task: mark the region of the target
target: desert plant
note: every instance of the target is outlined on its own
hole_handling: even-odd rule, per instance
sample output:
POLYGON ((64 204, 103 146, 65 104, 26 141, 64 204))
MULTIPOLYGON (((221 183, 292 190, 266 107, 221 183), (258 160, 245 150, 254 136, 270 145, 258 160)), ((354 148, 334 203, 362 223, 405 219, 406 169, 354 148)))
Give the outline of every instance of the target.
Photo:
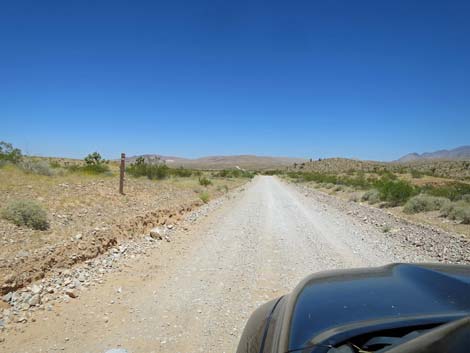
POLYGON ((106 173, 110 172, 109 166, 106 164, 90 164, 82 167, 79 169, 82 171, 89 174, 99 174, 106 173))
POLYGON ((85 157, 84 160, 87 165, 94 165, 103 164, 107 162, 108 161, 104 160, 98 152, 93 152, 85 157))
POLYGON ((84 160, 86 165, 80 168, 80 170, 86 173, 93 174, 98 174, 110 172, 108 164, 108 161, 104 160, 98 152, 93 152, 85 157, 84 160))
POLYGON ((49 224, 47 218, 47 214, 45 210, 38 204, 32 201, 28 200, 17 200, 10 203, 7 207, 2 210, 1 217, 19 226, 26 226, 33 229, 40 230, 45 230, 49 228, 49 224))
POLYGON ((167 178, 170 172, 170 168, 164 163, 160 163, 154 164, 146 163, 143 157, 138 157, 136 162, 130 165, 126 170, 128 174, 137 177, 145 176, 149 179, 156 179, 161 180, 167 178))
POLYGON ((380 199, 387 202, 391 206, 397 206, 405 203, 416 191, 412 185, 407 182, 399 180, 391 180, 387 178, 383 178, 377 182, 375 186, 380 194, 380 199))
POLYGON ((370 204, 374 204, 379 202, 380 200, 380 192, 376 189, 370 189, 363 194, 361 198, 362 201, 366 201, 370 204))
POLYGON ((354 202, 359 202, 361 198, 361 197, 360 193, 356 192, 352 194, 351 194, 349 198, 349 201, 354 202))
POLYGON ((430 211, 439 210, 451 202, 448 198, 432 196, 430 195, 420 194, 413 197, 408 200, 404 206, 403 211, 406 213, 411 214, 430 211))
POLYGON ((423 175, 422 172, 419 171, 415 169, 411 169, 410 172, 410 173, 413 179, 414 178, 422 178, 423 175))
POLYGON ((0 141, 0 160, 10 162, 15 164, 19 163, 22 159, 22 154, 20 149, 16 148, 14 148, 12 144, 2 141, 0 141))
POLYGON ((465 224, 470 224, 470 203, 461 200, 459 201, 453 202, 444 206, 441 210, 441 215, 450 219, 454 220, 458 220, 465 224))
POLYGON ((217 189, 218 191, 222 191, 226 193, 230 190, 229 189, 227 185, 220 185, 222 186, 218 186, 217 189))
POLYGON ((211 180, 210 180, 204 176, 200 177, 199 178, 199 183, 201 186, 205 186, 206 187, 212 184, 211 180))
POLYGON ((169 169, 172 175, 180 177, 191 177, 193 173, 192 170, 183 168, 184 167, 179 167, 181 168, 173 169, 169 169))
POLYGON ((55 175, 55 172, 46 161, 38 161, 26 160, 20 163, 20 167, 23 171, 27 173, 43 175, 47 176, 51 176, 55 175))
POLYGON ((209 201, 210 197, 208 193, 206 192, 202 192, 199 194, 199 198, 205 203, 207 203, 209 201))
POLYGON ((433 185, 426 185, 422 187, 422 191, 428 194, 435 196, 439 196, 448 198, 452 201, 456 201, 460 199, 465 195, 470 193, 470 185, 468 184, 457 182, 437 186, 433 185))

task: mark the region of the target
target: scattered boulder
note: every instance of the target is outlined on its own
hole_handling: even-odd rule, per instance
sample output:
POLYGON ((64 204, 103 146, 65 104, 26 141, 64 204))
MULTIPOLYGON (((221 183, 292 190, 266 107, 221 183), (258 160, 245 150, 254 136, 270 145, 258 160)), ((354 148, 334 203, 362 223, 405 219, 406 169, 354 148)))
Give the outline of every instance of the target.
POLYGON ((76 298, 78 297, 78 293, 75 289, 69 288, 68 287, 65 291, 65 294, 71 298, 76 298))
POLYGON ((40 304, 41 300, 40 296, 39 294, 35 294, 29 298, 28 302, 29 306, 34 306, 40 304))
POLYGON ((151 229, 149 234, 151 238, 156 239, 157 239, 161 240, 163 236, 162 232, 159 227, 154 227, 156 228, 151 229))

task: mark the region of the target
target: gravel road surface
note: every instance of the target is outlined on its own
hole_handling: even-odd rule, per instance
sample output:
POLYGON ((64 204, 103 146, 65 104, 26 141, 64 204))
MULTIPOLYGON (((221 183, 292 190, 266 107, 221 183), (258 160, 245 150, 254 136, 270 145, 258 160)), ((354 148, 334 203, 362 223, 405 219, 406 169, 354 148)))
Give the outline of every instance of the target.
POLYGON ((170 352, 234 352, 243 327, 250 314, 259 304, 288 292, 305 276, 313 272, 329 269, 380 265, 392 262, 411 261, 434 261, 433 257, 384 234, 380 227, 359 222, 355 216, 333 206, 275 177, 257 177, 240 192, 233 195, 185 230, 179 226, 170 243, 165 242, 142 257, 131 259, 124 264, 120 272, 109 274, 103 283, 88 289, 70 303, 57 305, 51 312, 46 310, 36 313, 35 322, 29 322, 20 330, 10 333, 0 345, 1 352, 48 352, 101 353, 114 348, 124 348, 130 353, 170 352))

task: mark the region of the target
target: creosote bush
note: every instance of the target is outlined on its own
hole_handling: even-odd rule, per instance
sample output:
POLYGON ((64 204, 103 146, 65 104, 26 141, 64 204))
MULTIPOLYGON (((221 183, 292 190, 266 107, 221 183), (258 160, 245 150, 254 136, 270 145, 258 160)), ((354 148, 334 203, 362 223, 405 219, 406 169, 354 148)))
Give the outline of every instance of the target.
POLYGON ((49 223, 47 219, 47 214, 45 210, 38 204, 32 201, 28 200, 18 200, 12 202, 3 209, 1 213, 1 217, 19 226, 25 226, 33 229, 40 230, 45 230, 49 228, 49 223))
POLYGON ((380 194, 380 199, 383 201, 388 202, 390 206, 398 206, 403 204, 412 196, 417 192, 412 185, 407 182, 399 180, 390 180, 386 178, 379 181, 375 185, 380 194))
POLYGON ((413 197, 408 200, 404 206, 403 210, 405 213, 412 214, 421 212, 425 212, 439 210, 450 203, 449 199, 442 197, 438 197, 424 194, 420 194, 413 197))

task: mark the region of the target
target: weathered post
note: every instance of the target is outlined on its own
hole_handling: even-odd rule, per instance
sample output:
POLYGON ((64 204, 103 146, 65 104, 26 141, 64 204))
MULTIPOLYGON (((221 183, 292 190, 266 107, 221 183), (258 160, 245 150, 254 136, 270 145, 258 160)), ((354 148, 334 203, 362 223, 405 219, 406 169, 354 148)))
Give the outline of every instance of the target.
POLYGON ((124 194, 124 185, 125 167, 125 153, 121 153, 120 173, 120 177, 119 192, 120 194, 124 194))

